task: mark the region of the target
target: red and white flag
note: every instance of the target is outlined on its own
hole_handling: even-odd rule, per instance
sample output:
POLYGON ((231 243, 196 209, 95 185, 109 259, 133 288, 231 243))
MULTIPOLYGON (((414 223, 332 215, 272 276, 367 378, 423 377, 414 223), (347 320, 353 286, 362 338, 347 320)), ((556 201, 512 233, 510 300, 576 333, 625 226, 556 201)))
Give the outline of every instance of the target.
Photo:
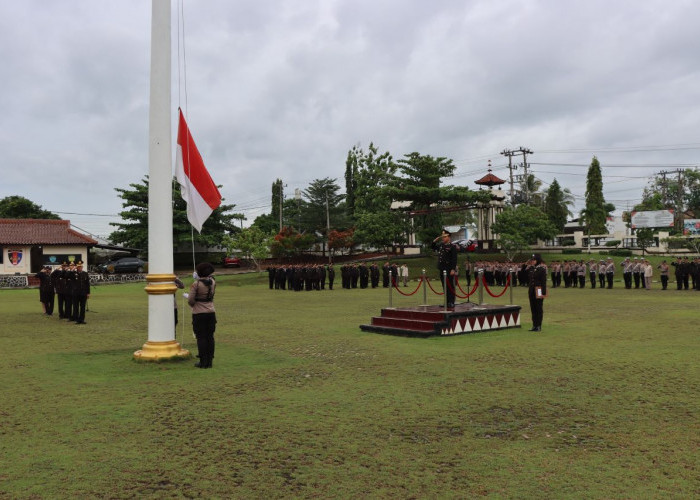
POLYGON ((179 110, 179 121, 177 141, 176 166, 176 177, 181 187, 181 194, 187 205, 187 214, 190 224, 201 233, 202 226, 209 216, 221 203, 222 198, 216 186, 206 168, 187 125, 181 110, 179 110))

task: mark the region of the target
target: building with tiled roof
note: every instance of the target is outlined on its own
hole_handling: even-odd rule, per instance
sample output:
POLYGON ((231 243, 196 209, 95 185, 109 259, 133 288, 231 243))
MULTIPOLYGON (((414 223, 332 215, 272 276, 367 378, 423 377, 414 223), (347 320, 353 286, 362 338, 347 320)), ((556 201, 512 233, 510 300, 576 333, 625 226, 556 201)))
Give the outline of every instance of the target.
POLYGON ((69 220, 30 219, 0 219, 0 274, 26 274, 38 272, 43 265, 56 266, 65 261, 82 261, 87 263, 88 249, 99 242, 72 229, 69 220))

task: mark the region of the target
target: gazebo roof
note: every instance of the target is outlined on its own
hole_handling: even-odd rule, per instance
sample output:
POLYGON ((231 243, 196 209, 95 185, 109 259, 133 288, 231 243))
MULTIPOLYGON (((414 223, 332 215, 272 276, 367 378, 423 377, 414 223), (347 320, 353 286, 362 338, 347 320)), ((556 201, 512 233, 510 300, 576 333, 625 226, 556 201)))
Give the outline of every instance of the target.
POLYGON ((491 169, 489 169, 488 174, 475 182, 476 184, 490 186, 490 187, 496 185, 504 184, 506 180, 503 180, 492 174, 491 169))

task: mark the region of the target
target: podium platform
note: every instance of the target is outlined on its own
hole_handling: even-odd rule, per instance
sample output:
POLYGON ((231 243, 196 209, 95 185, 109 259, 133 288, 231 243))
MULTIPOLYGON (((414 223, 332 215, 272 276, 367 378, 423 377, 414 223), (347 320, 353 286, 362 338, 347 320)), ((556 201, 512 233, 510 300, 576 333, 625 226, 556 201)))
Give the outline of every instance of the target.
POLYGON ((398 308, 383 308, 380 316, 371 317, 371 324, 360 325, 361 330, 383 334, 416 337, 444 336, 475 333, 484 331, 511 328, 520 328, 520 318, 521 306, 515 305, 495 305, 468 303, 460 303, 449 309, 435 305, 398 308))

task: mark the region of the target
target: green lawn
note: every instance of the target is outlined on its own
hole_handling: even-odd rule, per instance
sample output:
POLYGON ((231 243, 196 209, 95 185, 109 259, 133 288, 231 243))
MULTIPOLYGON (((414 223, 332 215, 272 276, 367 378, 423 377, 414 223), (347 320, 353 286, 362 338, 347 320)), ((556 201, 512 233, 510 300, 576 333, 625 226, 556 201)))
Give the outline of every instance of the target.
MULTIPOLYGON (((0 291, 0 372, 3 388, 0 410, 0 498, 150 497, 259 498, 669 498, 699 498, 700 293, 692 291, 624 290, 618 281, 613 290, 553 289, 546 302, 543 333, 531 333, 525 288, 515 289, 515 303, 523 305, 523 328, 441 338, 417 339, 364 333, 358 328, 388 304, 388 290, 269 291, 265 275, 221 275, 217 292, 217 349, 213 370, 194 369, 193 360, 165 363, 136 363, 131 356, 147 339, 148 300, 142 284, 95 286, 84 326, 42 316, 37 290, 0 291)), ((196 352, 187 311, 185 328, 177 331, 185 347, 196 352)), ((423 291, 409 298, 393 293, 394 306, 421 304, 423 291)), ((484 296, 487 303, 509 304, 508 293, 499 299, 484 296)), ((429 303, 440 304, 440 298, 430 294, 429 303)), ((415 260, 411 274, 425 264, 415 260)))

